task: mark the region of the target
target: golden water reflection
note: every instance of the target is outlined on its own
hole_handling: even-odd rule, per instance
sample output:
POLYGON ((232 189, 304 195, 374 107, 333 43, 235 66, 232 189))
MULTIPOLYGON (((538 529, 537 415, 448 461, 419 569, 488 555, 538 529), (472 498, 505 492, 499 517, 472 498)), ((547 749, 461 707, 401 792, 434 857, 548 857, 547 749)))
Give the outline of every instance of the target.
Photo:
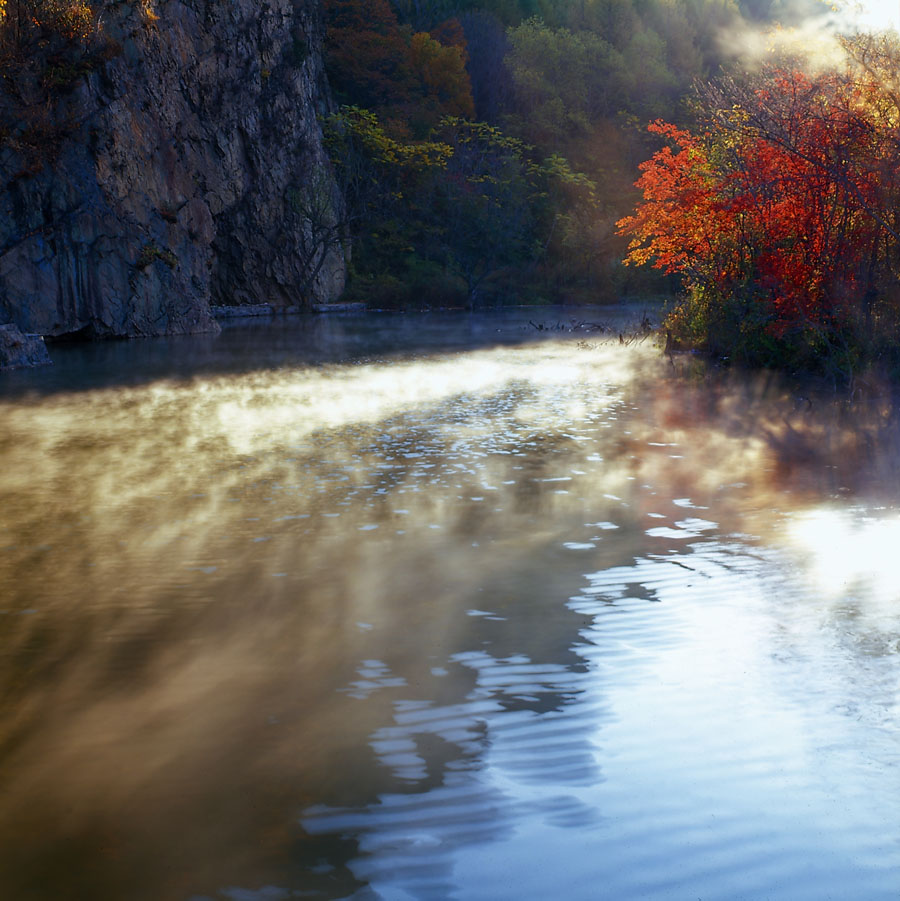
MULTIPOLYGON (((691 554, 737 541, 810 592, 820 616, 835 618, 850 588, 866 584, 840 634, 878 634, 889 651, 900 624, 893 556, 898 526, 883 485, 896 476, 896 422, 882 399, 850 412, 835 398, 802 399, 771 381, 683 376, 650 345, 553 343, 358 364, 299 367, 33 398, 0 404, 0 628, 0 881, 14 898, 227 898, 228 886, 278 886, 339 898, 365 884, 363 826, 315 827, 301 813, 349 810, 454 785, 487 764, 492 717, 504 712, 511 724, 562 714, 585 693, 594 663, 580 650, 598 597, 615 597, 619 570, 624 596, 653 599, 664 589, 640 588, 643 563, 669 559, 687 573, 691 554), (598 587, 583 610, 574 602, 593 572, 598 587)), ((566 746, 561 782, 599 784, 604 766, 587 749, 609 716, 601 706, 575 728, 580 751, 566 746)), ((501 793, 469 806, 472 837, 513 833, 516 819, 501 793)), ((727 606, 698 620, 723 646, 735 638, 727 606)), ((596 813, 557 797, 552 816, 574 825, 594 822, 596 813)), ((858 665, 852 656, 840 663, 851 683, 858 665)))

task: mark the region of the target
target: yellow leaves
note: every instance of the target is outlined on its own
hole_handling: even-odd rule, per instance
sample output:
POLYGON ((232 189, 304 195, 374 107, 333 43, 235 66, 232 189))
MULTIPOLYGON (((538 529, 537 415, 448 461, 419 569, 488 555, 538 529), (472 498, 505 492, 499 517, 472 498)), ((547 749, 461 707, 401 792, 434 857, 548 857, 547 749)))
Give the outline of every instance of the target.
POLYGON ((468 117, 474 116, 474 105, 469 77, 465 65, 465 55, 463 49, 457 46, 445 46, 425 32, 414 33, 410 41, 410 54, 413 67, 430 93, 434 94, 448 113, 468 117))
MULTIPOLYGON (((87 42, 97 31, 97 17, 91 6, 84 0, 21 0, 21 14, 25 20, 35 27, 62 35, 72 41, 87 42)), ((8 0, 0 0, 0 23, 4 22, 8 15, 8 0)))
POLYGON ((454 150, 446 143, 433 141, 417 142, 402 142, 388 135, 373 112, 358 107, 344 106, 339 113, 329 117, 326 123, 327 140, 331 147, 348 140, 357 142, 368 157, 380 164, 418 171, 435 168, 446 168, 454 150))
POLYGON ((155 9, 153 0, 141 0, 140 7, 142 19, 146 25, 153 26, 159 21, 160 17, 155 9))
POLYGON ((397 158, 400 163, 415 169, 438 168, 445 168, 453 154, 453 150, 449 145, 439 142, 423 142, 414 144, 399 144, 397 158))
POLYGON ((94 15, 90 6, 82 0, 45 0, 40 5, 43 9, 45 17, 41 23, 61 32, 71 39, 76 40, 86 40, 93 30, 94 20, 94 15))

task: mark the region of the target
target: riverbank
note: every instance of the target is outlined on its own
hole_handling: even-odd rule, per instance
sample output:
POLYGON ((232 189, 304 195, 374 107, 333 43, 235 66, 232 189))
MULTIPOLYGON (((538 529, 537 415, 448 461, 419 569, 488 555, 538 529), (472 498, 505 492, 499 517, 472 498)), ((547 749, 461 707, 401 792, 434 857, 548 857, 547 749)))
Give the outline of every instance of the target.
MULTIPOLYGON (((386 345, 395 332, 401 345, 413 344, 418 339, 428 346, 440 346, 442 335, 451 336, 462 330, 478 341, 516 342, 543 339, 556 335, 588 336, 630 340, 640 336, 647 337, 660 323, 664 314, 663 303, 657 299, 650 298, 603 305, 507 306, 485 311, 445 310, 404 311, 371 311, 356 303, 328 304, 307 311, 298 307, 282 308, 267 304, 215 307, 211 311, 224 337, 212 332, 196 337, 197 343, 209 348, 208 358, 217 358, 215 347, 228 348, 241 339, 237 335, 246 332, 249 341, 259 341, 258 352, 265 357, 268 342, 280 353, 290 354, 292 345, 307 355, 318 339, 329 347, 333 332, 344 332, 350 345, 357 343, 356 334, 378 331, 386 345)), ((118 360, 124 371, 131 368, 130 356, 139 359, 158 357, 162 366, 168 349, 180 347, 180 335, 100 341, 72 340, 49 343, 49 359, 55 362, 79 353, 79 349, 101 344, 106 348, 97 355, 118 360)), ((4 378, 9 381, 12 373, 4 373, 4 378)))
POLYGON ((366 304, 362 302, 336 302, 332 303, 315 303, 308 307, 298 306, 274 306, 270 304, 250 304, 227 306, 211 306, 210 313, 215 320, 225 320, 259 318, 269 318, 277 316, 286 316, 303 315, 311 313, 331 313, 364 312, 366 308, 366 304))

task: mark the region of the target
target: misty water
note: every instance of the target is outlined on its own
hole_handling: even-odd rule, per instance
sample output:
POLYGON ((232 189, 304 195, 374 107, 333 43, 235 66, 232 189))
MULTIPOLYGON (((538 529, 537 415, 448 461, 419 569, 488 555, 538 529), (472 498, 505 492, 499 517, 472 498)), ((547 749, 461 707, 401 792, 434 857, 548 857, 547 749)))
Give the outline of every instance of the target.
POLYGON ((771 376, 708 373, 690 356, 667 361, 649 339, 624 345, 606 333, 557 329, 575 319, 602 322, 609 314, 599 310, 306 318, 228 328, 219 336, 54 348, 55 367, 0 375, 0 899, 281 901, 288 898, 427 899, 895 899, 900 898, 900 419, 887 391, 871 382, 858 386, 853 403, 825 388, 800 390, 771 376))

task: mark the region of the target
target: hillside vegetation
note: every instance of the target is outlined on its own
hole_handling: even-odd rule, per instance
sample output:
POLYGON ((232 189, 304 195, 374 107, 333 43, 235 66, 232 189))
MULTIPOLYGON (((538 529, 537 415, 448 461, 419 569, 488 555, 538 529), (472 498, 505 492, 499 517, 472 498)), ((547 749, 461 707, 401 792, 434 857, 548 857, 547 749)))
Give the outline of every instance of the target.
POLYGON ((326 69, 340 109, 326 123, 332 156, 349 201, 353 247, 350 293, 377 305, 469 305, 550 300, 605 301, 627 294, 672 292, 679 280, 621 265, 628 244, 615 227, 640 197, 635 185, 639 164, 660 146, 645 126, 659 117, 686 127, 698 122, 691 86, 714 77, 735 58, 727 36, 784 12, 765 3, 736 3, 728 0, 372 0, 325 0, 326 69))

